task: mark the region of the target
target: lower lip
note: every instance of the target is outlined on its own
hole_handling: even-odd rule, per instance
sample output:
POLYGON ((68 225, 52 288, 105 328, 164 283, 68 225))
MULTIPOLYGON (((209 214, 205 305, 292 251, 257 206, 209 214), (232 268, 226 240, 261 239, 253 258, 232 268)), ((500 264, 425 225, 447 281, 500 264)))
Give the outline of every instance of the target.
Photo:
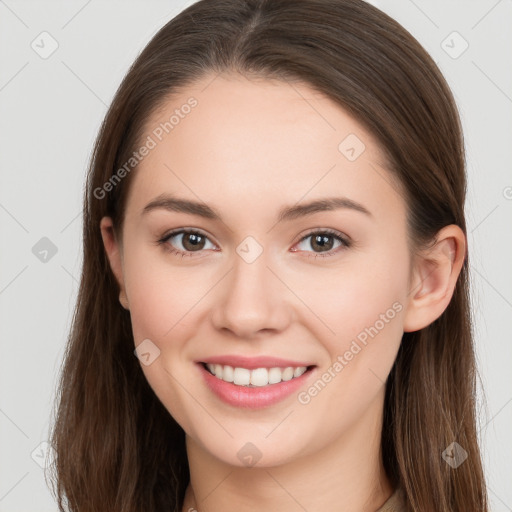
POLYGON ((236 385, 225 381, 214 376, 204 367, 202 363, 197 363, 208 387, 214 393, 223 401, 230 405, 243 408, 257 409, 266 407, 274 404, 286 398, 298 390, 312 374, 315 368, 309 369, 299 377, 293 378, 291 380, 259 387, 249 387, 236 385))

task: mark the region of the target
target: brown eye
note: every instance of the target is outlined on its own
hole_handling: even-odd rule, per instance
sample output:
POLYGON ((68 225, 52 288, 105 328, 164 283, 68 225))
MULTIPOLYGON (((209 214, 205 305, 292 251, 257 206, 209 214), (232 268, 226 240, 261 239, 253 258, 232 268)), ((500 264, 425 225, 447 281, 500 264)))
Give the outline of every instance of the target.
POLYGON ((194 251, 199 250, 204 248, 206 238, 200 234, 194 233, 184 233, 182 240, 182 244, 185 249, 190 251, 194 251))
POLYGON ((335 254, 344 248, 348 248, 350 244, 349 240, 345 239, 340 233, 323 230, 310 233, 310 234, 302 238, 300 242, 297 244, 298 250, 306 252, 313 252, 312 257, 323 256, 330 256, 335 254))
POLYGON ((311 246, 314 250, 318 249, 321 252, 325 251, 329 251, 334 245, 334 237, 331 235, 319 234, 313 236, 311 242, 311 246))
POLYGON ((165 244, 171 252, 173 252, 184 255, 190 255, 195 252, 200 252, 204 249, 215 249, 215 245, 203 234, 197 231, 187 230, 179 230, 181 231, 176 231, 165 236, 158 241, 161 244, 165 244))

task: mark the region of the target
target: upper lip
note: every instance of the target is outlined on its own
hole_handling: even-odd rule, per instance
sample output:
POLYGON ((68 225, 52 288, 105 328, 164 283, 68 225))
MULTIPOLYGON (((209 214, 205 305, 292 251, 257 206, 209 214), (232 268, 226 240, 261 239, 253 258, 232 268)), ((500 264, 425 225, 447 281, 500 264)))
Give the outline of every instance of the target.
POLYGON ((198 361, 202 363, 211 364, 230 365, 228 366, 250 369, 280 367, 306 367, 313 366, 312 364, 293 360, 289 360, 271 356, 267 356, 249 357, 237 355, 224 355, 220 356, 214 356, 198 361))

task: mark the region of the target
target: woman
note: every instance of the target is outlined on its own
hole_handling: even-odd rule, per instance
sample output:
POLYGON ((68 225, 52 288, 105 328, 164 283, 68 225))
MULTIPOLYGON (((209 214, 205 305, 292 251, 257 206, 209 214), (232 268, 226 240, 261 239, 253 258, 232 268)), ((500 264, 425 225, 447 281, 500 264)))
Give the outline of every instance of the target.
POLYGON ((52 441, 56 454, 56 483, 60 510, 65 498, 69 510, 174 511, 260 510, 451 511, 488 510, 475 424, 475 366, 468 295, 468 263, 464 204, 466 183, 463 141, 457 110, 450 90, 432 59, 406 29, 377 9, 359 0, 204 0, 191 5, 161 29, 136 60, 119 89, 102 126, 93 155, 84 206, 84 258, 80 291, 61 383, 62 391, 52 441))

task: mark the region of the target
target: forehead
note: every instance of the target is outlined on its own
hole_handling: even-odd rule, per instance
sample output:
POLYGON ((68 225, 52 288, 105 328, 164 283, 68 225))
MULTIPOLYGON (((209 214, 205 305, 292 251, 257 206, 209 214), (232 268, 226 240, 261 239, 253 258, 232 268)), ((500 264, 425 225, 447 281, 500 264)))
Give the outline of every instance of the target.
POLYGON ((384 158, 377 142, 362 126, 334 101, 305 84, 263 79, 248 79, 240 75, 208 75, 169 98, 147 121, 141 141, 151 140, 151 148, 135 170, 127 204, 139 212, 151 198, 163 192, 171 192, 192 199, 215 203, 220 206, 247 209, 261 203, 261 198, 265 197, 265 209, 274 201, 277 209, 284 203, 295 203, 305 197, 309 200, 339 193, 360 201, 368 200, 372 194, 393 194, 392 178, 386 174, 384 158))

